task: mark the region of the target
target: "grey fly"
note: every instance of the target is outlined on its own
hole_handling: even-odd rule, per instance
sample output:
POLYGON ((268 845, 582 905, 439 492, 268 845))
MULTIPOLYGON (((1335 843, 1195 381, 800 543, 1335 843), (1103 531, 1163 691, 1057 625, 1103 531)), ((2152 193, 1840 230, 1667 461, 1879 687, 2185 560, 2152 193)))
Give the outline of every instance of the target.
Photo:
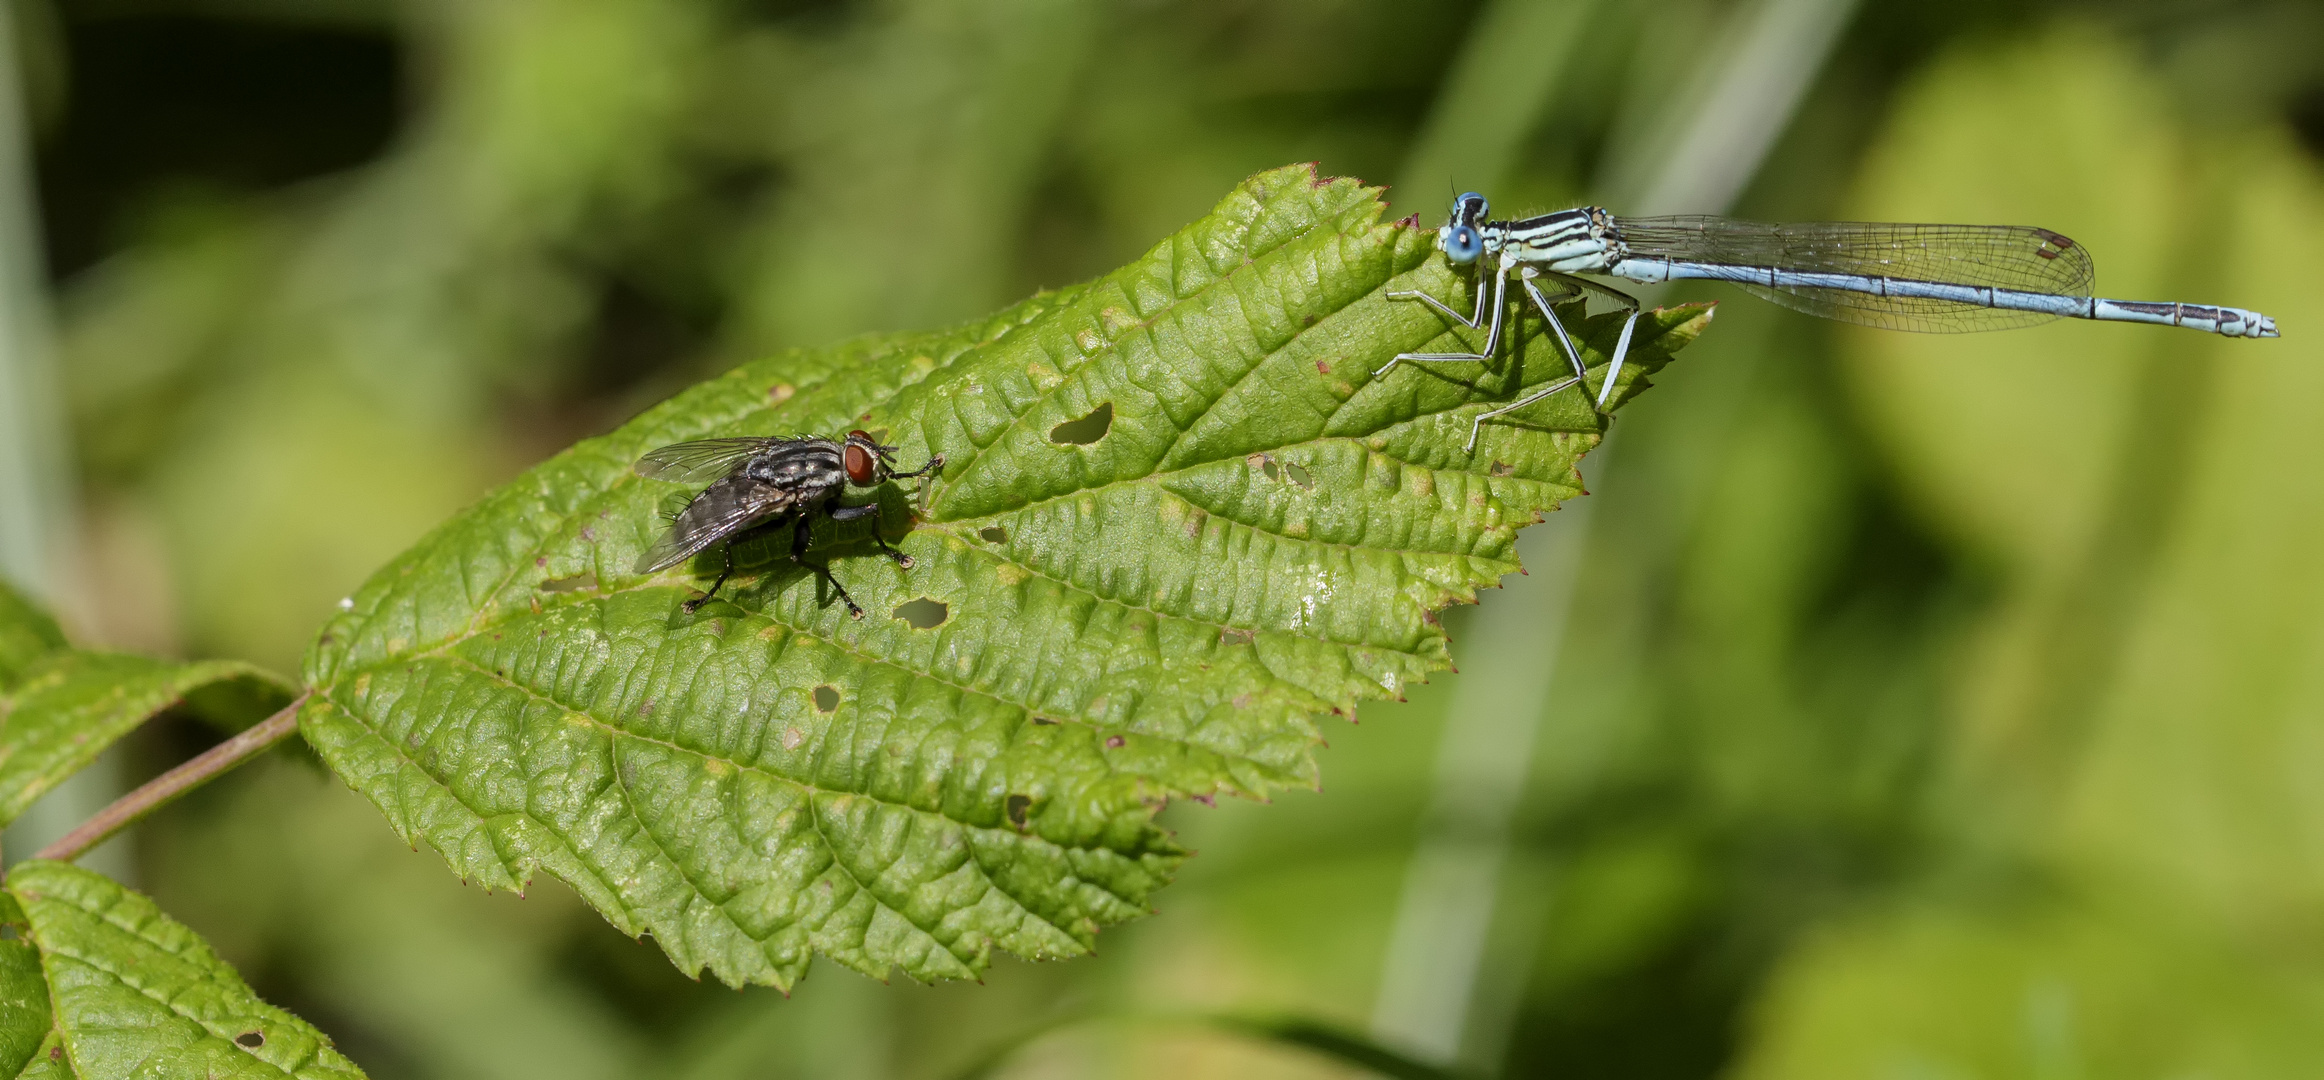
POLYGON ((740 437, 692 441, 665 446, 643 455, 632 468, 641 477, 684 483, 710 482, 673 520, 667 532, 637 560, 636 573, 658 573, 716 545, 724 545, 725 567, 707 593, 682 605, 691 614, 715 595, 733 571, 732 545, 793 524, 790 559, 818 573, 859 620, 864 613, 825 566, 805 563, 812 521, 819 515, 843 522, 871 516, 875 543, 902 568, 910 569, 913 559, 889 545, 878 529, 879 504, 840 505, 840 497, 848 487, 873 488, 893 478, 923 477, 942 467, 943 457, 935 456, 918 469, 900 473, 892 466, 896 447, 881 445, 859 429, 840 440, 811 436, 740 437))

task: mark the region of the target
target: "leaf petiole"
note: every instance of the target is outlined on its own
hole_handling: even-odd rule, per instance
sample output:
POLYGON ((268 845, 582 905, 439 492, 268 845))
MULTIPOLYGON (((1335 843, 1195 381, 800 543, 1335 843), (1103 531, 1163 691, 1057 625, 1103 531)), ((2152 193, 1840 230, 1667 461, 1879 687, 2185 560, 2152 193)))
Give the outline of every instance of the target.
POLYGON ((69 862, 163 806, 291 736, 297 729, 297 715, 309 694, 302 693, 281 710, 119 798, 37 854, 39 859, 69 862))

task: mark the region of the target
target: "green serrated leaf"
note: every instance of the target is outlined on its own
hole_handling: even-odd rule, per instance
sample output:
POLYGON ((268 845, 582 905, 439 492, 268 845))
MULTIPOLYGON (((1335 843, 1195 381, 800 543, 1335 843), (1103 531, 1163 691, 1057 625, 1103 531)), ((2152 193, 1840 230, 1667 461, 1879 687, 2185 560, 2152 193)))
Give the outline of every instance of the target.
MULTIPOLYGON (((462 514, 374 576, 309 651, 302 730, 338 774, 470 881, 513 889, 542 869, 569 883, 626 933, 651 933, 683 970, 788 987, 817 951, 875 976, 973 977, 996 946, 1036 959, 1087 953, 1099 928, 1139 915, 1184 855, 1151 818, 1167 800, 1313 784, 1318 717, 1389 696, 1449 662, 1433 612, 1516 570, 1514 532, 1580 490, 1574 463, 1599 440, 1605 419, 1574 389, 1486 429, 1474 455, 1462 450, 1474 415, 1568 371, 1549 343, 1526 338, 1518 362, 1373 371, 1400 351, 1460 347, 1443 318, 1388 291, 1419 288, 1460 303, 1469 286, 1434 253, 1432 230, 1384 221, 1378 191, 1294 166, 1247 180, 1210 214, 1123 270, 950 331, 876 337, 744 365, 546 462, 462 514), (899 464, 947 458, 926 491, 883 490, 884 516, 914 569, 877 559, 861 529, 820 528, 817 548, 872 617, 856 622, 774 541, 740 548, 737 580, 696 615, 679 606, 718 569, 716 554, 647 578, 631 567, 694 489, 637 478, 630 464, 655 446, 709 436, 841 432, 859 426, 901 446, 899 464)), ((1701 307, 1645 317, 1617 399, 1626 399, 1708 320, 1701 307)), ((1582 327, 1601 362, 1621 323, 1609 315, 1582 327)))
POLYGON ((28 665, 11 688, 0 692, 0 824, 13 820, 55 785, 88 765, 110 744, 189 695, 237 682, 244 685, 231 697, 246 704, 254 719, 289 702, 295 691, 276 676, 250 664, 235 661, 167 662, 138 655, 68 650, 56 651, 28 665))
POLYGON ((15 684, 27 667, 51 653, 67 648, 67 641, 54 619, 44 610, 0 579, 0 690, 5 690, 15 684))
MULTIPOLYGON (((320 1032, 285 1011, 266 1004, 192 931, 165 916, 151 900, 100 875, 63 863, 34 860, 10 868, 5 889, 23 907, 47 992, 40 1012, 53 1010, 51 1035, 31 1057, 33 1067, 58 1066, 54 1074, 84 1077, 247 1078, 299 1077, 303 1080, 352 1080, 362 1075, 320 1032)), ((0 1008, 0 1046, 14 1052, 33 1006, 16 1007, 12 995, 0 1008)), ((0 973, 0 994, 16 994, 22 973, 11 967, 0 973)))

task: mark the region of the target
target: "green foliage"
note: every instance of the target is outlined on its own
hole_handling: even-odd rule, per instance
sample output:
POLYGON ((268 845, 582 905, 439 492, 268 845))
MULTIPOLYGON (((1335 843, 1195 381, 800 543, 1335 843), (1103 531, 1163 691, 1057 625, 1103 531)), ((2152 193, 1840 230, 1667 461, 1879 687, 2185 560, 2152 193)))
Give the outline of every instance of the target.
POLYGON ((164 915, 150 900, 98 874, 60 863, 33 860, 11 868, 6 882, 7 908, 0 916, 22 931, 22 939, 0 942, 0 1072, 10 1076, 204 1078, 360 1078, 363 1074, 319 1032, 292 1015, 262 1002, 198 935, 164 915))
MULTIPOLYGON (((1516 570, 1514 533, 1580 490, 1574 466, 1605 424, 1576 389, 1514 423, 1488 425, 1475 456, 1461 451, 1473 415, 1567 370, 1547 341, 1485 370, 1370 373, 1398 352, 1452 344, 1443 319, 1387 290, 1459 291, 1426 231, 1384 222, 1377 190, 1292 167, 1254 176, 1204 218, 1121 271, 949 332, 881 337, 744 365, 542 465, 452 521, 366 583, 309 653, 303 729, 334 770, 471 882, 515 889, 546 868, 628 933, 650 933, 682 969, 788 987, 818 952, 876 976, 898 967, 919 980, 975 976, 997 946, 1034 959, 1083 954, 1100 927, 1137 916, 1183 855, 1152 817, 1167 801, 1314 783, 1318 716, 1390 696, 1448 662, 1435 611, 1516 570), (709 436, 838 431, 861 424, 899 445, 907 466, 939 453, 948 461, 900 545, 918 564, 906 573, 831 535, 822 552, 873 617, 857 623, 771 543, 738 555, 744 576, 720 602, 689 617, 679 605, 719 557, 643 579, 630 569, 685 491, 635 478, 629 464, 656 445, 709 436), (1110 407, 1106 434, 1083 443, 1053 433, 1110 407), (891 613, 918 599, 945 605, 944 622, 923 627, 891 613)), ((1621 399, 1707 323, 1707 309, 1680 309, 1642 319, 1621 399)), ((1598 352, 1620 328, 1610 316, 1584 330, 1598 352)), ((901 529, 909 503, 889 489, 886 518, 901 529)))
POLYGON ((295 692, 278 677, 249 664, 236 661, 168 662, 134 655, 71 649, 51 618, 25 599, 0 584, 0 825, 15 819, 44 793, 90 763, 108 746, 159 713, 195 695, 209 694, 232 719, 245 724, 288 702, 295 692))
POLYGON ((1954 852, 1951 878, 1834 928, 1778 968, 1739 1076, 1797 1079, 1899 1072, 2006 1078, 2314 1075, 2323 1064, 2324 972, 2310 943, 2324 891, 2318 612, 2324 612, 2324 505, 2314 498, 2314 463, 2324 456, 2324 341, 2312 332, 2324 245, 2324 173, 2283 139, 2179 126, 2141 49, 2083 26, 1955 50, 1913 84, 1868 162, 1854 214, 1886 219, 1955 221, 2006 201, 2098 250, 2103 288, 2115 295, 2231 296, 2304 329, 2257 350, 2226 341, 2041 328, 1964 351, 1906 335, 1849 334, 1847 378, 1916 515, 1992 569, 1992 598, 1967 625, 1946 685, 1954 730, 1929 828, 1954 852), (2171 215, 2199 204, 2207 221, 2173 229, 2171 215))

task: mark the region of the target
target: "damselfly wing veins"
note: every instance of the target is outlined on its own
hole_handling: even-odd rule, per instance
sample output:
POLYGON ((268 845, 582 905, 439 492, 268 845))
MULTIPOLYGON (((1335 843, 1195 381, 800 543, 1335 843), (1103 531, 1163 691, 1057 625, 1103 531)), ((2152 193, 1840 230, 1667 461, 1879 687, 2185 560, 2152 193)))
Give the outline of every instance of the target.
POLYGON ((933 456, 918 469, 900 472, 893 469, 896 447, 882 445, 861 429, 838 439, 808 436, 737 437, 692 441, 665 446, 643 455, 632 468, 641 477, 684 483, 709 482, 676 516, 663 536, 637 560, 636 573, 657 573, 718 545, 723 548, 724 568, 705 595, 684 602, 683 609, 690 614, 714 596, 733 572, 733 545, 792 525, 791 560, 816 572, 858 619, 864 613, 826 566, 805 562, 813 522, 817 516, 843 521, 872 517, 874 543, 901 568, 911 569, 913 559, 889 545, 878 527, 879 504, 843 505, 840 498, 848 488, 874 488, 892 479, 923 477, 943 467, 943 456, 933 456))
POLYGON ((2091 296, 2095 265, 2088 250, 2061 234, 2032 227, 1834 222, 1768 224, 1708 216, 1619 218, 1598 207, 1581 207, 1519 220, 1490 221, 1485 196, 1472 192, 1458 196, 1436 242, 1451 263, 1491 275, 1476 286, 1476 310, 1465 316, 1436 298, 1420 292, 1391 292, 1390 298, 1419 300, 1468 329, 1478 329, 1492 306, 1486 341, 1479 353, 1401 353, 1373 374, 1382 377, 1399 362, 1484 362, 1497 353, 1509 280, 1514 275, 1571 365, 1572 375, 1475 417, 1467 449, 1473 453, 1481 424, 1573 386, 1589 392, 1583 360, 1552 304, 1601 296, 1629 311, 1594 404, 1603 409, 1623 364, 1641 306, 1635 297, 1576 275, 1595 274, 1649 284, 1684 279, 1722 280, 1795 310, 1845 322, 1923 332, 1961 332, 2028 325, 2060 317, 2184 326, 2232 337, 2277 337, 2274 320, 2253 310, 2181 303, 2110 300, 2091 296))

